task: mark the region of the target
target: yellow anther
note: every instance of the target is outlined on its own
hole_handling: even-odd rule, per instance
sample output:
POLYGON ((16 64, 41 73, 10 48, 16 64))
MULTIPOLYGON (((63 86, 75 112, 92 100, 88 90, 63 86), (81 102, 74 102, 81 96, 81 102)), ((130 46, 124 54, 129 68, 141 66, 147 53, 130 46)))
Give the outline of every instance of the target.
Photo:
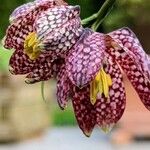
POLYGON ((110 75, 108 74, 107 73, 107 77, 108 85, 111 86, 112 84, 112 80, 110 75))
POLYGON ((114 49, 118 50, 123 49, 121 47, 117 42, 113 41, 112 40, 111 44, 114 49))
POLYGON ((110 125, 103 125, 101 128, 103 132, 107 134, 108 133, 111 131, 114 125, 112 124, 110 125))
POLYGON ((106 98, 110 97, 109 96, 109 88, 112 84, 112 80, 110 75, 108 73, 107 75, 103 68, 101 68, 101 69, 98 73, 95 78, 90 84, 90 100, 93 105, 95 104, 97 99, 97 95, 98 93, 102 95, 103 93, 106 98))
POLYGON ((34 32, 30 33, 25 39, 24 44, 24 50, 25 54, 27 54, 31 60, 34 60, 38 58, 40 54, 41 51, 40 50, 39 46, 38 46, 40 42, 39 41, 36 33, 34 32))
POLYGON ((101 72, 102 80, 103 92, 106 98, 107 97, 109 96, 109 87, 107 79, 107 75, 102 67, 101 72))
POLYGON ((98 89, 96 83, 96 81, 92 81, 90 85, 90 99, 92 104, 94 105, 96 102, 98 89))

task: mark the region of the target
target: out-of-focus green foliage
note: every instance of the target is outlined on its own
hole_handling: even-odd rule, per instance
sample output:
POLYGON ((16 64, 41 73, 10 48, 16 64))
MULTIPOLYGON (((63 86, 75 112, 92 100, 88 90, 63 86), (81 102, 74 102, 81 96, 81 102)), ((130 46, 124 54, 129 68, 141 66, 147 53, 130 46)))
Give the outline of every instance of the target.
POLYGON ((123 26, 128 26, 132 27, 136 26, 140 24, 150 24, 150 16, 149 18, 150 12, 150 4, 149 0, 118 0, 115 6, 115 7, 110 14, 106 19, 103 25, 106 31, 112 31, 114 29, 119 28, 123 26))
POLYGON ((148 53, 150 53, 150 45, 149 41, 150 29, 149 31, 150 23, 150 16, 149 18, 150 12, 150 1, 148 0, 117 0, 117 2, 114 8, 109 15, 105 20, 103 23, 103 28, 105 31, 103 32, 110 32, 118 28, 120 28, 126 26, 130 28, 135 32, 143 46, 145 51, 148 53))
POLYGON ((56 126, 65 126, 63 125, 67 126, 65 125, 69 126, 73 126, 77 124, 75 120, 76 120, 73 112, 72 107, 69 106, 67 109, 62 112, 63 111, 57 108, 59 107, 53 107, 52 109, 51 116, 52 124, 56 126))
POLYGON ((0 71, 5 72, 9 71, 8 70, 9 58, 11 57, 12 51, 6 50, 4 50, 0 45, 0 71))
POLYGON ((127 10, 127 14, 134 18, 135 21, 138 22, 142 23, 142 22, 146 23, 144 22, 150 23, 150 16, 149 18, 150 10, 150 1, 148 0, 122 0, 120 1, 118 0, 118 4, 120 8, 125 8, 127 10))
POLYGON ((0 39, 4 36, 5 32, 6 29, 9 23, 9 16, 14 9, 20 5, 26 2, 26 0, 0 0, 0 39))
POLYGON ((66 0, 69 4, 76 5, 80 5, 81 7, 81 17, 82 19, 87 17, 91 15, 92 15, 92 14, 97 12, 104 2, 106 0, 66 0))

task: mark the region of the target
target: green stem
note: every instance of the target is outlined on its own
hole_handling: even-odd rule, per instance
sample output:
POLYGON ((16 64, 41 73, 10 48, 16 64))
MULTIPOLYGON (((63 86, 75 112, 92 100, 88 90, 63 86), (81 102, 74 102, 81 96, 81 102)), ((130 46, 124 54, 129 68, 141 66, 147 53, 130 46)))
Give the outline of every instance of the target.
POLYGON ((105 18, 110 12, 113 6, 116 1, 117 0, 106 0, 102 7, 100 9, 97 14, 97 18, 96 22, 92 25, 92 29, 95 31, 96 31, 105 18))
POLYGON ((86 25, 87 24, 93 20, 97 18, 98 14, 97 16, 97 13, 93 14, 93 15, 89 17, 84 19, 81 21, 82 25, 86 25))
POLYGON ((41 93, 43 101, 47 102, 46 101, 44 94, 44 81, 42 81, 41 84, 41 93))

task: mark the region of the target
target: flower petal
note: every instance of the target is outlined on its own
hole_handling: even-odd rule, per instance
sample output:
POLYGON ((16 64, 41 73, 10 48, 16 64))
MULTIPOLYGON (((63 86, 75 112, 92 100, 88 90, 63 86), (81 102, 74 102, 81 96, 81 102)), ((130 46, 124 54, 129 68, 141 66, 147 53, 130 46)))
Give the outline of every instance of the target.
POLYGON ((90 101, 89 92, 89 86, 87 87, 82 88, 84 89, 80 89, 76 87, 73 88, 75 89, 73 89, 75 93, 74 94, 72 101, 75 113, 76 118, 78 122, 78 124, 81 129, 85 135, 89 137, 91 134, 94 127, 96 123, 96 113, 93 106, 90 101))
POLYGON ((57 77, 57 99, 58 103, 61 108, 61 109, 65 109, 66 106, 68 101, 69 94, 70 94, 72 89, 71 86, 72 85, 66 74, 66 70, 64 64, 60 69, 60 70, 57 77))
MULTIPOLYGON (((78 17, 79 21, 79 9, 77 13, 76 11, 76 7, 70 6, 60 6, 58 7, 50 8, 44 12, 39 15, 35 21, 35 23, 34 25, 39 36, 47 34, 54 33, 56 29, 57 30, 60 32, 56 33, 61 35, 62 31, 64 35, 65 33, 66 32, 61 29, 67 24, 71 26, 71 21, 77 17, 78 17)), ((75 27, 72 27, 72 31, 73 30, 75 27)), ((80 23, 79 24, 80 26, 80 23)))
POLYGON ((126 74, 133 86, 137 92, 139 96, 146 108, 150 110, 150 80, 146 78, 145 77, 143 73, 136 65, 133 59, 131 59, 127 54, 125 57, 120 59, 119 61, 118 59, 118 62, 122 68, 123 70, 126 74))
POLYGON ((7 49, 11 49, 13 48, 17 50, 18 49, 23 49, 23 45, 25 37, 30 33, 28 32, 33 32, 34 28, 33 30, 33 24, 37 15, 43 11, 48 9, 48 8, 53 6, 50 2, 50 5, 47 1, 47 3, 45 3, 39 6, 34 9, 29 13, 23 17, 16 21, 8 27, 6 34, 5 40, 4 43, 4 47, 7 49))
POLYGON ((134 59, 139 66, 142 70, 145 75, 150 79, 150 58, 145 52, 142 47, 142 46, 134 33, 128 28, 124 28, 120 29, 109 34, 126 52, 130 52, 130 55, 133 56, 134 59))
POLYGON ((83 31, 83 29, 81 25, 81 21, 79 17, 79 10, 80 10, 79 6, 58 6, 60 7, 51 8, 44 12, 39 15, 35 21, 34 26, 38 35, 38 36, 41 41, 41 47, 42 51, 55 51, 59 55, 63 53, 67 53, 73 46, 77 41, 81 35, 83 31))
POLYGON ((105 44, 105 42, 103 34, 96 33, 92 33, 92 31, 88 29, 87 29, 80 38, 73 48, 69 53, 68 58, 66 65, 68 67, 66 67, 68 75, 73 84, 77 85, 78 87, 82 87, 86 85, 88 83, 94 78, 96 74, 100 69, 102 65, 102 62, 104 58, 105 44))
MULTIPOLYGON (((127 52, 118 45, 119 46, 114 47, 114 46, 115 45, 111 43, 114 43, 113 39, 108 38, 107 45, 107 50, 109 54, 113 56, 113 57, 118 63, 126 74, 136 91, 146 108, 150 110, 150 79, 145 76, 145 74, 139 66, 134 58, 127 52)), ((118 44, 116 43, 115 43, 116 46, 118 44)))
POLYGON ((33 65, 34 67, 34 63, 29 59, 27 55, 24 54, 22 50, 17 50, 19 51, 15 51, 12 56, 11 55, 10 61, 9 63, 11 68, 10 71, 11 73, 16 75, 19 74, 26 74, 32 71, 33 65))
MULTIPOLYGON (((10 64, 11 70, 10 70, 12 74, 16 74, 14 75, 21 74, 26 74, 30 73, 30 75, 31 77, 33 73, 34 75, 34 70, 36 70, 42 68, 43 68, 44 71, 44 67, 49 66, 52 62, 53 64, 53 61, 57 63, 59 63, 54 59, 58 59, 57 58, 55 53, 42 53, 39 57, 39 58, 35 60, 31 60, 23 51, 24 50, 18 50, 16 51, 15 51, 11 57, 9 64, 10 64)), ((63 64, 62 60, 60 63, 62 62, 63 64)), ((49 68, 50 70, 50 67, 49 68)))
MULTIPOLYGON (((34 2, 30 2, 22 5, 18 7, 14 10, 10 16, 9 20, 10 20, 11 23, 15 21, 21 17, 23 17, 29 13, 33 10, 41 5, 46 4, 50 4, 50 2, 52 6, 53 5, 56 3, 56 4, 58 3, 57 0, 53 1, 55 0, 35 0, 34 2)), ((60 0, 62 5, 63 5, 63 0, 60 0)), ((59 4, 60 6, 60 1, 59 4)))
POLYGON ((26 83, 31 84, 42 81, 44 81, 56 76, 60 70, 60 68, 63 63, 63 59, 58 59, 54 60, 53 57, 52 59, 50 54, 46 56, 45 55, 41 55, 36 61, 33 69, 32 72, 29 73, 26 78, 27 78, 26 83))
POLYGON ((49 1, 49 2, 52 1, 50 2, 55 2, 57 4, 62 5, 66 4, 67 6, 67 3, 63 0, 35 0, 35 2, 41 3, 49 1))
POLYGON ((57 6, 64 5, 69 5, 63 0, 35 0, 36 3, 40 3, 49 2, 54 2, 57 6))
POLYGON ((10 16, 9 20, 10 20, 11 23, 20 17, 23 17, 24 16, 36 7, 35 3, 34 2, 31 2, 24 4, 18 7, 14 10, 10 16))
POLYGON ((107 98, 103 95, 98 95, 98 98, 96 103, 95 106, 97 121, 97 123, 102 129, 107 131, 110 128, 115 124, 116 124, 123 114, 125 107, 126 101, 125 90, 121 71, 119 67, 115 61, 110 58, 112 57, 109 56, 105 65, 105 72, 111 76, 112 81, 112 85, 109 90, 109 97, 107 98))

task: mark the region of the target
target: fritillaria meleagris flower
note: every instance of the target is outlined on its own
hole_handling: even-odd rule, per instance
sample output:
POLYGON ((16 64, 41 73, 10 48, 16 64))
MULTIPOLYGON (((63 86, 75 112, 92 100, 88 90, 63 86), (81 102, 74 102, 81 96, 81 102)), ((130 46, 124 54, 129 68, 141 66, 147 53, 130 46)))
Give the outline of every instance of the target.
POLYGON ((10 17, 10 21, 11 23, 7 30, 4 42, 4 47, 8 49, 14 49, 15 51, 10 60, 10 64, 11 68, 10 71, 14 74, 27 74, 27 78, 26 82, 31 83, 37 82, 43 80, 47 80, 51 77, 57 74, 59 67, 63 63, 65 54, 67 50, 71 48, 71 46, 75 43, 79 36, 82 30, 80 26, 80 20, 79 16, 78 7, 67 6, 67 4, 61 0, 36 0, 36 1, 23 5, 14 10, 10 17), (46 52, 48 44, 54 43, 51 46, 51 53, 46 52), (43 18, 43 16, 46 17, 46 15, 50 18, 43 18), (44 47, 45 52, 41 52, 44 47), (57 52, 62 51, 61 54, 57 52), (68 29, 68 32, 65 30, 68 29))
POLYGON ((58 81, 59 81, 58 88, 58 102, 59 100, 64 108, 67 102, 67 95, 69 95, 71 89, 73 89, 72 94, 72 101, 75 113, 78 123, 80 127, 87 136, 90 136, 91 132, 95 125, 100 126, 104 131, 108 131, 121 117, 124 111, 126 102, 126 98, 124 85, 123 81, 122 72, 124 72, 132 84, 146 108, 150 110, 150 60, 149 56, 145 53, 136 36, 129 28, 123 28, 108 34, 105 34, 94 32, 86 28, 80 39, 77 43, 69 53, 66 60, 66 64, 63 70, 61 70, 58 81), (62 84, 62 79, 64 81, 62 84), (68 82, 69 79, 71 83, 68 82))
MULTIPOLYGON (((48 9, 40 14, 35 21, 31 33, 32 34, 27 33, 21 43, 15 42, 16 37, 12 33, 11 35, 8 28, 7 36, 5 41, 6 47, 17 49, 10 62, 14 72, 24 74, 29 73, 27 77, 33 80, 33 82, 45 80, 49 79, 51 76, 52 68, 59 68, 57 71, 57 95, 58 103, 63 110, 67 105, 68 97, 71 97, 76 117, 80 128, 81 128, 85 135, 90 136, 91 132, 96 124, 106 131, 112 127, 121 117, 124 111, 126 101, 125 90, 123 81, 122 72, 126 74, 146 108, 150 109, 150 59, 144 51, 137 38, 131 30, 127 28, 123 28, 108 34, 97 33, 89 29, 83 29, 80 22, 79 13, 79 7, 65 6, 56 6, 58 7, 48 9), (60 63, 60 67, 52 67, 55 62, 60 63), (30 52, 30 45, 33 51, 39 52, 36 54, 30 52), (60 62, 61 59, 64 62, 60 62)), ((20 35, 19 30, 17 33, 15 34, 20 35)))

